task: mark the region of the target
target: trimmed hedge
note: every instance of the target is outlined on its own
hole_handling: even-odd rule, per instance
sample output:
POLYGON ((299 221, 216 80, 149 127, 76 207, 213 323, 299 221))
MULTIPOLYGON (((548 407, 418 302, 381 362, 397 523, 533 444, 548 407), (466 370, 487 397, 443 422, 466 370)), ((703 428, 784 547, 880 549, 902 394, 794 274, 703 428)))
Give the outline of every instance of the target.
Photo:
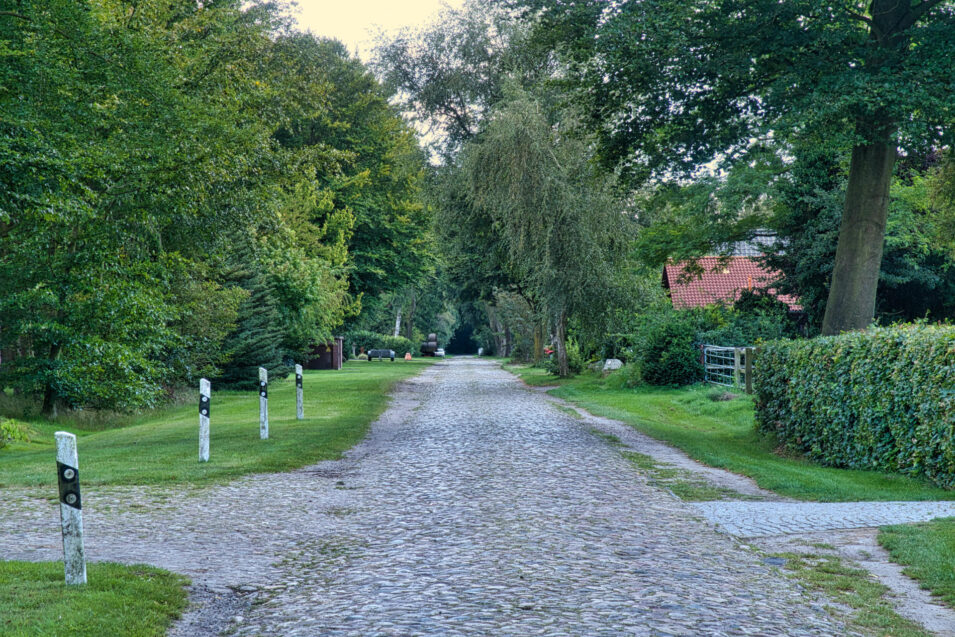
POLYGON ((356 350, 362 347, 367 351, 373 349, 393 349, 398 357, 403 357, 406 352, 411 352, 413 356, 419 356, 419 346, 415 346, 411 340, 400 336, 385 335, 367 331, 356 331, 344 335, 345 351, 350 352, 353 344, 356 350))
POLYGON ((942 487, 955 487, 955 327, 909 325, 807 340, 775 341, 762 347, 755 361, 757 429, 775 435, 779 442, 823 464, 838 467, 881 470, 926 477, 942 487))

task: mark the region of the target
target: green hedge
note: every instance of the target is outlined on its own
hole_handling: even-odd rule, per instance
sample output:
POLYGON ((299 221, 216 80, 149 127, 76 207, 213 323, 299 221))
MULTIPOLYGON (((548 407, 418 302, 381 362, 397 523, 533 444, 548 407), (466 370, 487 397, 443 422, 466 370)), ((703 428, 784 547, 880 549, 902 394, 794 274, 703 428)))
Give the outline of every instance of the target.
POLYGON ((955 487, 955 327, 910 325, 807 340, 776 341, 763 346, 755 360, 756 406, 757 427, 761 432, 774 434, 780 443, 828 466, 874 469, 926 477, 942 487, 955 487))
POLYGON ((367 331, 355 331, 345 335, 344 340, 345 351, 350 354, 353 345, 357 353, 362 346, 366 351, 373 349, 393 349, 398 357, 403 357, 406 352, 411 352, 413 356, 419 356, 419 350, 420 344, 416 345, 409 339, 399 336, 385 335, 367 331))

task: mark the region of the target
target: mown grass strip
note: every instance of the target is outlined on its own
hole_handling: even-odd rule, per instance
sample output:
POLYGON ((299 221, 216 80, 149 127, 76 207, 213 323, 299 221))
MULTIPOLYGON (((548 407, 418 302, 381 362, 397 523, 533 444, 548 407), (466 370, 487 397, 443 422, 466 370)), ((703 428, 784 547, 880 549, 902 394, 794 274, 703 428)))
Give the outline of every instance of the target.
POLYGON ((822 501, 893 500, 955 500, 955 492, 937 488, 923 481, 896 474, 822 467, 801 458, 781 454, 772 440, 758 435, 755 430, 752 399, 744 394, 730 400, 712 400, 713 395, 725 393, 710 386, 698 385, 676 389, 655 387, 623 388, 616 384, 614 375, 605 378, 598 374, 584 374, 568 380, 560 380, 539 369, 517 366, 505 366, 528 383, 540 386, 560 385, 548 393, 569 401, 597 415, 622 421, 654 438, 675 446, 700 462, 753 478, 760 487, 797 499, 822 501))
POLYGON ((422 371, 431 361, 417 359, 412 361, 348 363, 341 371, 308 371, 305 375, 305 420, 296 420, 294 377, 269 386, 270 440, 259 440, 258 399, 257 391, 241 392, 218 391, 213 385, 211 413, 211 457, 208 463, 198 463, 198 403, 152 412, 125 422, 120 428, 92 431, 70 428, 61 423, 35 419, 29 423, 34 432, 31 443, 12 443, 0 451, 0 486, 39 486, 55 488, 53 432, 60 429, 72 430, 78 437, 82 485, 95 485, 186 483, 199 484, 224 481, 244 474, 293 470, 317 461, 333 459, 360 441, 373 421, 387 406, 389 392, 395 383, 422 371))
POLYGON ((897 614, 885 597, 888 589, 873 576, 864 570, 848 566, 835 556, 801 555, 790 553, 783 553, 770 556, 786 561, 783 568, 809 587, 825 594, 829 599, 852 609, 847 615, 840 608, 830 610, 847 622, 847 629, 887 637, 930 637, 930 633, 917 624, 897 614))
POLYGON ((105 563, 89 563, 88 568, 88 585, 67 587, 63 580, 63 564, 59 562, 30 563, 0 560, 0 635, 7 637, 46 637, 58 635, 76 637, 102 637, 108 635, 121 635, 133 637, 160 637, 166 633, 173 620, 179 617, 187 605, 186 578, 152 567, 140 565, 129 566, 105 563))
POLYGON ((950 607, 955 608, 955 518, 945 518, 923 523, 890 526, 880 529, 878 540, 889 552, 893 561, 905 567, 903 572, 918 581, 922 587, 929 591, 950 607))

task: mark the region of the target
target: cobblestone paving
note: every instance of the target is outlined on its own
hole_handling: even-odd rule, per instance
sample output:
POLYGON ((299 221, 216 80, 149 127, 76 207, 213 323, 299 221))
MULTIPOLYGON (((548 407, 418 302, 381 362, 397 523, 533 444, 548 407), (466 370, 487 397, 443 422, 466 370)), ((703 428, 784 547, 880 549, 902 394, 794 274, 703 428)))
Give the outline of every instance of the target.
POLYGON ((939 517, 955 516, 955 502, 854 502, 832 503, 800 502, 722 502, 698 502, 692 505, 708 520, 722 529, 739 537, 762 537, 830 530, 875 527, 893 524, 927 521, 939 517))
POLYGON ((441 371, 412 418, 372 435, 388 439, 359 463, 355 475, 346 481, 355 498, 335 538, 320 538, 289 563, 287 578, 294 583, 252 611, 236 629, 238 635, 516 635, 841 634, 846 631, 796 585, 767 568, 758 557, 694 518, 693 510, 651 486, 618 453, 491 364, 474 361, 456 361, 441 371))
MULTIPOLYGON (((88 489, 84 494, 88 554, 94 559, 150 563, 186 573, 202 586, 260 588, 262 601, 228 628, 236 635, 571 635, 846 635, 846 629, 823 608, 826 600, 815 597, 762 562, 761 557, 700 519, 698 510, 651 486, 618 452, 492 363, 465 359, 431 368, 397 394, 394 405, 346 460, 285 474, 253 476, 218 487, 171 493, 149 488, 88 489)), ((0 559, 58 559, 59 543, 55 506, 28 491, 6 493, 10 509, 0 520, 0 559)))

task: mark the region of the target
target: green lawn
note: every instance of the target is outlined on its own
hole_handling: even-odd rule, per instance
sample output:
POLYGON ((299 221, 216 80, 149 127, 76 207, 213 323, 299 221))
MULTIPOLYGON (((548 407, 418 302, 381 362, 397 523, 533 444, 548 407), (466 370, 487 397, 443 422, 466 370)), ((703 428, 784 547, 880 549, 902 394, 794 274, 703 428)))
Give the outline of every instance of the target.
POLYGON ((955 518, 946 518, 924 523, 891 526, 880 529, 879 541, 889 552, 894 562, 904 566, 904 573, 913 578, 951 607, 955 608, 955 518))
POLYGON ((55 489, 54 432, 63 428, 77 435, 81 481, 82 485, 188 483, 200 484, 230 479, 244 474, 292 470, 320 460, 335 458, 361 440, 368 427, 387 405, 387 394, 395 382, 418 373, 431 364, 432 360, 418 359, 408 362, 348 362, 341 371, 306 371, 304 381, 306 420, 296 421, 294 377, 269 384, 270 440, 259 440, 258 393, 217 391, 212 392, 210 462, 198 463, 198 405, 194 404, 150 412, 138 418, 124 419, 120 428, 93 431, 40 420, 29 422, 35 434, 30 443, 12 443, 0 451, 0 486, 42 486, 55 489))
POLYGON ((655 438, 669 443, 701 462, 751 477, 762 487, 797 499, 825 501, 883 500, 955 500, 955 492, 936 488, 922 481, 898 475, 869 471, 847 470, 823 467, 802 459, 777 454, 771 441, 758 437, 755 431, 752 399, 744 394, 730 401, 713 401, 711 396, 724 390, 711 386, 699 385, 677 389, 646 387, 634 389, 616 388, 614 375, 604 379, 594 374, 584 374, 569 380, 561 381, 539 369, 517 366, 505 366, 533 385, 559 385, 549 393, 574 403, 597 415, 622 421, 655 438))
POLYGON ((116 564, 92 563, 88 565, 88 584, 84 586, 65 586, 62 562, 29 563, 0 561, 0 635, 7 637, 35 636, 50 637, 101 637, 109 635, 136 637, 159 637, 165 634, 172 621, 180 615, 187 605, 187 596, 184 586, 188 583, 185 578, 148 566, 125 566, 116 564))

